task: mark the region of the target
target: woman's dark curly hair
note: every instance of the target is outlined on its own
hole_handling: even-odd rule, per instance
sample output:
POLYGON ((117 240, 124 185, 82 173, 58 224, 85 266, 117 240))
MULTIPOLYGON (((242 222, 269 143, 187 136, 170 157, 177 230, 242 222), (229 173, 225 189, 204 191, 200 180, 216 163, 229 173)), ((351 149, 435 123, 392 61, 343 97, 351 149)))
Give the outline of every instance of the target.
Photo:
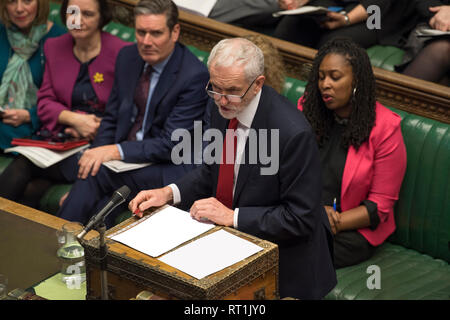
POLYGON ((354 82, 352 87, 357 89, 351 99, 352 111, 347 125, 342 137, 342 143, 343 147, 347 148, 351 145, 357 149, 368 139, 371 131, 375 123, 375 81, 370 60, 365 50, 360 47, 350 39, 341 38, 328 41, 317 52, 304 94, 303 111, 305 115, 315 132, 320 146, 325 140, 329 138, 329 132, 334 120, 334 112, 328 109, 323 101, 318 87, 319 73, 319 67, 325 57, 329 54, 336 54, 344 56, 352 68, 354 82))

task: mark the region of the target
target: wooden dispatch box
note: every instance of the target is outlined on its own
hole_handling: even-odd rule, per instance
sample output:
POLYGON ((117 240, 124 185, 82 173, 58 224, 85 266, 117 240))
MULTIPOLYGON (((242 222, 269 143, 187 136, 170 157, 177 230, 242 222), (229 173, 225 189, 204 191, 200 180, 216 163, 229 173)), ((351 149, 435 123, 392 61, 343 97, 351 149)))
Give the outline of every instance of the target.
MULTIPOLYGON (((119 300, 126 300, 134 298, 143 291, 149 291, 157 297, 164 299, 203 300, 211 299, 240 300, 278 299, 278 246, 272 243, 241 232, 232 228, 216 226, 216 227, 194 239, 192 241, 208 234, 223 229, 264 248, 260 252, 229 267, 199 280, 158 260, 113 240, 107 238, 106 242, 108 247, 107 260, 107 278, 110 299, 119 300)), ((99 237, 83 242, 85 251, 87 286, 87 299, 101 299, 101 276, 99 258, 99 237)), ((137 222, 138 218, 133 217, 106 232, 106 236, 113 234, 137 222)))

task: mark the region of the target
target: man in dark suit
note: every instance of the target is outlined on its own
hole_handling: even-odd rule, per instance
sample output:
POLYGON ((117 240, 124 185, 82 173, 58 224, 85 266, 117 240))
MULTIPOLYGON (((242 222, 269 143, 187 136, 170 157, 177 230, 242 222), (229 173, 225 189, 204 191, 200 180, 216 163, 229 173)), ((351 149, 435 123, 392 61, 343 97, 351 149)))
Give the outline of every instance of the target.
MULTIPOLYGON (((91 148, 84 153, 79 161, 78 179, 73 186, 59 213, 60 217, 73 221, 85 222, 107 202, 114 190, 126 185, 130 187, 132 195, 143 189, 160 187, 172 182, 194 167, 190 164, 174 165, 171 160, 171 151, 174 144, 171 139, 172 132, 177 129, 193 130, 194 122, 203 118, 207 97, 204 89, 209 77, 207 68, 184 46, 177 42, 181 30, 178 21, 178 10, 171 0, 142 0, 135 8, 135 26, 137 43, 123 48, 118 55, 116 66, 115 81, 99 130, 91 148), (116 174, 101 164, 110 160, 122 160, 128 163, 153 163, 145 168, 116 174)), ((106 225, 110 225, 114 215, 111 215, 106 225)))
POLYGON ((129 207, 138 217, 148 208, 172 203, 190 211, 192 217, 200 221, 207 219, 219 225, 228 226, 279 244, 279 280, 281 297, 289 296, 304 299, 321 299, 336 285, 336 276, 332 259, 332 238, 327 217, 320 203, 321 183, 320 159, 314 135, 303 115, 286 99, 264 84, 264 59, 261 50, 248 40, 238 38, 220 41, 212 51, 208 61, 210 79, 207 90, 211 99, 207 107, 210 112, 210 128, 226 132, 222 149, 226 154, 216 163, 204 163, 172 184, 163 188, 142 191, 129 203, 129 207), (262 147, 271 150, 271 163, 261 158, 255 161, 257 149, 262 147), (269 138, 263 136, 270 132, 269 138), (236 157, 230 157, 229 151, 236 157))

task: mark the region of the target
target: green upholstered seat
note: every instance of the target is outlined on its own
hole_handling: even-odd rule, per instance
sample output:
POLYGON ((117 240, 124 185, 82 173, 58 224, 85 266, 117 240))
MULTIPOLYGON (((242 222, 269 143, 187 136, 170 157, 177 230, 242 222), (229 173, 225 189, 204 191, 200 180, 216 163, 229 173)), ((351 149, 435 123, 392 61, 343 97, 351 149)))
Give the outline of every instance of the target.
MULTIPOLYGON (((59 202, 61 198, 65 193, 70 191, 72 184, 56 184, 51 186, 40 200, 40 210, 48 213, 53 215, 57 215, 56 214, 59 208, 59 202)), ((123 212, 118 215, 115 219, 115 224, 118 224, 131 217, 132 213, 128 210, 124 210, 123 212)))
POLYGON ((201 61, 206 65, 209 56, 209 52, 204 51, 200 50, 194 46, 190 45, 187 45, 187 48, 201 61))
POLYGON ((402 131, 407 151, 407 170, 403 182, 398 201, 395 208, 395 214, 397 229, 389 241, 444 260, 450 263, 450 126, 433 120, 411 114, 407 114, 402 121, 402 131))
POLYGON ((296 105, 297 105, 298 100, 303 94, 306 86, 306 82, 304 81, 292 78, 286 77, 285 83, 284 85, 282 94, 286 97, 292 102, 296 105))
POLYGON ((70 191, 71 187, 71 184, 56 184, 51 186, 40 200, 40 210, 41 210, 55 216, 59 208, 59 202, 61 198, 65 193, 70 191))
POLYGON ((2 154, 1 156, 0 154, 0 173, 10 164, 13 159, 13 157, 9 155, 2 154))
POLYGON ((61 5, 58 3, 50 2, 50 10, 48 20, 53 21, 53 22, 62 26, 65 26, 65 23, 62 23, 60 16, 60 9, 61 5))
POLYGON ((371 259, 357 265, 337 270, 338 283, 334 290, 325 298, 329 300, 370 300, 375 299, 384 300, 399 299, 420 300, 424 299, 441 300, 446 300, 450 299, 450 267, 448 263, 442 260, 432 258, 431 256, 421 254, 415 250, 407 249, 402 246, 385 243, 379 248, 371 259), (369 277, 375 274, 367 268, 372 265, 379 266, 380 274, 380 289, 368 289, 373 282, 369 277))
POLYGON ((135 32, 134 28, 128 27, 122 24, 121 24, 114 22, 110 22, 102 29, 105 31, 111 33, 111 34, 116 36, 125 41, 132 42, 136 41, 135 36, 135 32))

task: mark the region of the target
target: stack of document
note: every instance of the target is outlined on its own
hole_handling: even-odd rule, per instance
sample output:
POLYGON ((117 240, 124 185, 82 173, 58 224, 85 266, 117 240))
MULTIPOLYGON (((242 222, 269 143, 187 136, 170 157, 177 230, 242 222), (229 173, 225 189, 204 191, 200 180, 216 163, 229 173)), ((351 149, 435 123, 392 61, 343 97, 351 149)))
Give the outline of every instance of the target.
POLYGON ((201 279, 245 259, 262 250, 262 248, 246 240, 236 236, 222 229, 201 238, 177 249, 163 256, 159 260, 188 274, 198 279, 201 279))
POLYGON ((320 15, 327 14, 325 13, 332 11, 328 9, 328 8, 320 6, 303 6, 296 9, 288 10, 281 11, 273 13, 273 17, 278 17, 284 15, 320 15))
POLYGON ((46 148, 38 147, 26 146, 22 146, 12 147, 4 150, 5 153, 16 152, 21 154, 27 158, 37 166, 41 168, 46 168, 51 166, 80 151, 89 147, 89 143, 84 145, 67 151, 54 151, 46 148))
POLYGON ((129 163, 119 160, 113 160, 105 162, 102 164, 114 172, 118 173, 123 172, 134 170, 146 167, 152 164, 150 163, 129 163))
POLYGON ((125 231, 110 235, 111 239, 124 244, 151 257, 158 257, 166 253, 159 260, 195 278, 200 279, 234 264, 264 249, 248 241, 223 230, 220 230, 200 238, 171 252, 167 252, 196 237, 212 229, 215 225, 198 221, 191 218, 190 213, 171 206, 168 206, 162 210, 150 216, 145 217, 135 225, 125 231))
POLYGON ((423 27, 425 28, 418 28, 416 31, 417 35, 420 37, 433 37, 448 36, 450 35, 450 31, 442 31, 434 29, 427 27, 423 27))

